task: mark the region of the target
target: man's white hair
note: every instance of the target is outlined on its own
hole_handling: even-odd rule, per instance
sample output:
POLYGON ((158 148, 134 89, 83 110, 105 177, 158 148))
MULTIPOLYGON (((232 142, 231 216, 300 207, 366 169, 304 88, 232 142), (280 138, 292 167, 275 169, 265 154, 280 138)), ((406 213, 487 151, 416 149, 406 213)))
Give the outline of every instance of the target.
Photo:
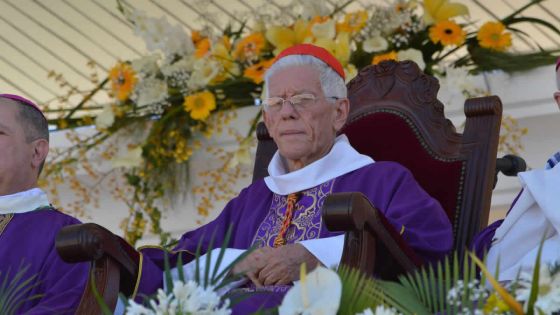
POLYGON ((324 94, 327 97, 335 97, 339 99, 347 98, 347 89, 344 81, 340 75, 324 62, 317 58, 309 55, 291 55, 282 58, 273 64, 268 70, 265 75, 266 93, 267 97, 269 93, 268 89, 270 77, 280 70, 283 69, 294 66, 303 66, 308 65, 313 67, 318 70, 320 83, 324 94))

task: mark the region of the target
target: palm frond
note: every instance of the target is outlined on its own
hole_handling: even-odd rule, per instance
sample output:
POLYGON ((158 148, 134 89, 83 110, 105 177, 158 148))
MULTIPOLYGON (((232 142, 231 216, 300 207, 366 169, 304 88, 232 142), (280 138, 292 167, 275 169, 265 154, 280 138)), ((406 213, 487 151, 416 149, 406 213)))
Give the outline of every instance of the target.
POLYGON ((403 314, 456 314, 467 309, 472 312, 483 307, 483 303, 473 301, 473 297, 477 295, 477 290, 481 290, 479 283, 476 279, 477 269, 474 261, 467 258, 460 263, 458 257, 455 253, 452 258, 448 257, 441 262, 426 266, 413 273, 401 276, 398 282, 377 281, 372 288, 381 289, 382 293, 377 293, 377 302, 393 307, 403 314), (448 295, 452 289, 454 293, 451 300, 448 295))
POLYGON ((413 292, 404 287, 399 283, 376 280, 369 277, 357 270, 342 266, 337 270, 342 283, 342 294, 340 304, 339 314, 355 314, 363 311, 368 308, 374 309, 379 305, 384 305, 393 307, 403 314, 408 314, 429 315, 428 311, 421 311, 425 308, 413 292))
POLYGON ((39 285, 37 281, 38 277, 36 274, 29 277, 25 278, 26 274, 29 269, 29 265, 21 265, 18 269, 14 276, 10 279, 10 269, 4 274, 0 273, 0 277, 1 281, 0 286, 0 314, 6 314, 8 315, 15 314, 23 304, 32 300, 38 299, 42 297, 41 293, 30 296, 28 296, 35 287, 39 285))

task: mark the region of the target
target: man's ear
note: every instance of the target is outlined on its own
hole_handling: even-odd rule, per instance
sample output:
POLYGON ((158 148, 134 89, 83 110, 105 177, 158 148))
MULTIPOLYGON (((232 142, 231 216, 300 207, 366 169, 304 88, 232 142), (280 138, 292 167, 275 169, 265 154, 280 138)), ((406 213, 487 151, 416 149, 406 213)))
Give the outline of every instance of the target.
POLYGON ((349 100, 346 98, 338 100, 337 99, 335 106, 336 106, 335 111, 334 127, 336 132, 337 132, 343 127, 347 120, 349 113, 349 105, 350 107, 349 100))
POLYGON ((554 98, 560 110, 560 91, 558 91, 554 93, 554 98))
POLYGON ((49 149, 49 142, 45 139, 39 139, 32 142, 33 147, 32 158, 31 160, 33 168, 38 169, 39 169, 40 165, 44 162, 47 156, 49 149))

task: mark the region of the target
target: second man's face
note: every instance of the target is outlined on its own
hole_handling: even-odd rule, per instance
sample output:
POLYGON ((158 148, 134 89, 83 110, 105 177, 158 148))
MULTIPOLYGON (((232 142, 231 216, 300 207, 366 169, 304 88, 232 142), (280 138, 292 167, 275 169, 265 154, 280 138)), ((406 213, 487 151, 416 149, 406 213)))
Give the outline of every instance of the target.
POLYGON ((33 150, 33 146, 26 141, 26 135, 19 118, 19 105, 14 101, 4 99, 0 98, 0 195, 13 193, 24 181, 28 180, 31 169, 33 150))

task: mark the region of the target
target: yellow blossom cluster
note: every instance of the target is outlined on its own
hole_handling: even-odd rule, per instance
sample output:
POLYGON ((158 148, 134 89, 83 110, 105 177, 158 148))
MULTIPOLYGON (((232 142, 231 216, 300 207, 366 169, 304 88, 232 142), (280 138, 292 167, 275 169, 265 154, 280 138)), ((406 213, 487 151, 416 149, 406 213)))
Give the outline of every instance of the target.
POLYGON ((522 137, 528 133, 528 129, 523 127, 519 126, 519 122, 511 116, 506 115, 502 117, 502 120, 499 139, 498 152, 505 153, 510 153, 516 155, 520 155, 524 148, 522 141, 522 137))

